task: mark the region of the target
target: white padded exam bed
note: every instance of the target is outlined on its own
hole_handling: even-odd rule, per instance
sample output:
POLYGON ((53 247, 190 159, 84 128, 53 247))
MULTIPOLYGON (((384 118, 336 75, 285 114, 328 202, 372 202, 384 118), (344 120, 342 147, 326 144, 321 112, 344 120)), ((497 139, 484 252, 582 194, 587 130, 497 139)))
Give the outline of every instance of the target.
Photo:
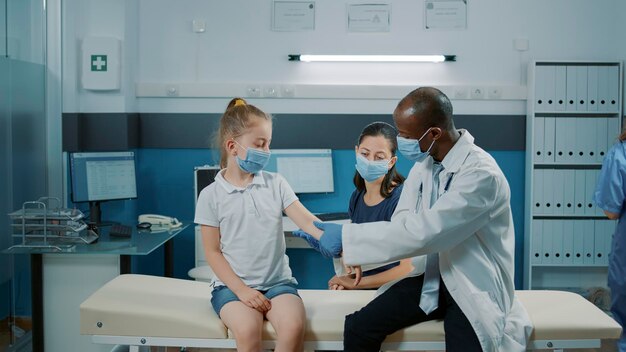
MULTIPOLYGON (((80 305, 81 335, 91 335, 94 343, 131 346, 131 351, 137 351, 140 346, 169 346, 235 348, 235 340, 210 306, 210 284, 203 282, 129 274, 120 276, 105 284, 80 305)), ((528 349, 550 349, 555 350, 599 347, 602 339, 617 339, 621 333, 621 327, 611 318, 579 295, 560 291, 516 291, 517 296, 525 307, 534 325, 534 329, 528 349)), ((341 350, 342 345, 344 317, 367 304, 374 297, 375 291, 358 291, 298 290, 305 304, 307 316, 307 328, 305 336, 305 350, 341 350)), ((445 350, 443 324, 440 320, 418 324, 400 331, 388 337, 383 346, 383 350, 445 350)), ((270 324, 266 321, 264 329, 264 346, 272 349, 275 334, 270 324)))

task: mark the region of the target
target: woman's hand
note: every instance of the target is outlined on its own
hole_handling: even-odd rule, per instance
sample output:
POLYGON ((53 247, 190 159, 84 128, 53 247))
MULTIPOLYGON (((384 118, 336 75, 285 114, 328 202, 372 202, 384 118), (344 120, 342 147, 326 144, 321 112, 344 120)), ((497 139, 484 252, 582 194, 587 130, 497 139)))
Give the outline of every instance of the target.
POLYGON ((330 290, 350 290, 355 289, 357 288, 355 284, 354 276, 350 275, 346 275, 344 276, 335 276, 329 280, 328 285, 330 290))
POLYGON ((265 297, 262 293, 247 286, 240 291, 242 292, 235 292, 240 301, 249 307, 255 309, 260 312, 264 313, 268 312, 271 308, 271 301, 265 297))

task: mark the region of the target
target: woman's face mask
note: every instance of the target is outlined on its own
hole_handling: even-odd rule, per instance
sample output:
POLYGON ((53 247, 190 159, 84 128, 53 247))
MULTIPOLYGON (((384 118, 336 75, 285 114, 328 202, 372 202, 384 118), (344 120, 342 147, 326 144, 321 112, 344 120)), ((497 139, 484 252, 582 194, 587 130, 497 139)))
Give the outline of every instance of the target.
POLYGON ((419 143, 426 135, 432 128, 430 128, 418 139, 408 139, 397 135, 398 150, 409 160, 415 162, 420 162, 430 155, 430 151, 435 143, 435 140, 431 143, 429 147, 426 151, 422 151, 419 143))
POLYGON ((246 150, 246 156, 245 161, 237 156, 237 163, 241 170, 248 173, 255 174, 259 172, 265 168, 269 161, 271 154, 272 153, 253 148, 246 148, 242 146, 237 142, 233 140, 239 147, 246 150))
POLYGON ((386 175, 389 169, 389 164, 391 160, 370 161, 363 156, 359 154, 357 154, 355 167, 357 171, 366 182, 372 182, 385 175, 386 175))

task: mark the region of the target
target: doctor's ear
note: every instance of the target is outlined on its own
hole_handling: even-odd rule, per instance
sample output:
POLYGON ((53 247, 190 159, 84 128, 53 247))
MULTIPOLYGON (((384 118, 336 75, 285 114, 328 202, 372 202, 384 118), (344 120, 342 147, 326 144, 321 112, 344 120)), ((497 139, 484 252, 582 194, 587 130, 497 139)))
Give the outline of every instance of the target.
POLYGON ((436 140, 440 138, 443 134, 443 132, 441 128, 437 127, 432 127, 434 128, 431 128, 430 132, 429 132, 434 140, 436 140))

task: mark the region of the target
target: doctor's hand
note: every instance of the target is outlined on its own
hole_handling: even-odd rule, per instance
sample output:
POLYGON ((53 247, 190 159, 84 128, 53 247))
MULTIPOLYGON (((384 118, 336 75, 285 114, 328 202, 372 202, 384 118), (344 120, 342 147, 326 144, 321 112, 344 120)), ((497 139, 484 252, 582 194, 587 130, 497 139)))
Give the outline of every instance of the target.
POLYGON ((342 252, 342 225, 333 223, 329 223, 319 222, 315 221, 314 224, 317 228, 323 231, 323 233, 319 241, 319 250, 324 256, 328 257, 339 258, 342 252))
POLYGON ((268 312, 271 308, 271 301, 265 297, 262 293, 256 290, 249 287, 245 287, 239 292, 235 292, 240 301, 249 307, 255 309, 260 312, 264 313, 268 312))
POLYGON ((308 233, 300 229, 297 230, 292 232, 293 236, 301 238, 307 241, 308 244, 314 249, 318 251, 320 251, 320 242, 311 235, 308 233))

